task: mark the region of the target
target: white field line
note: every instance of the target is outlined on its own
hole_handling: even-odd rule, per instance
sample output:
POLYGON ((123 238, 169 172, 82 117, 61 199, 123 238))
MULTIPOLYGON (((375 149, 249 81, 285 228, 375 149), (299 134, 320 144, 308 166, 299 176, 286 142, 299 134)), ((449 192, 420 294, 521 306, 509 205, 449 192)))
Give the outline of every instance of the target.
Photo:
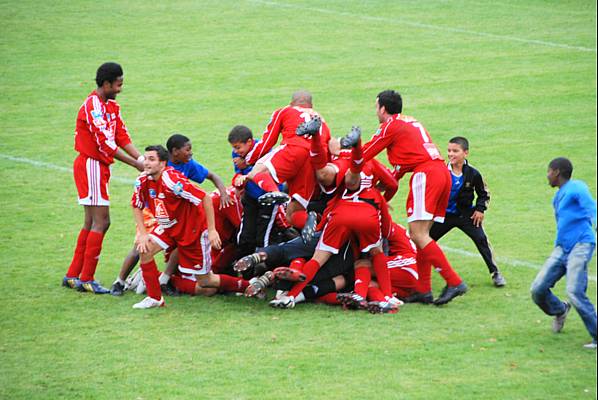
MULTIPOLYGON (((0 153, 0 159, 27 164, 40 169, 49 169, 72 174, 72 168, 57 165, 21 157, 16 157, 0 153)), ((538 270, 543 266, 538 264, 533 263, 523 260, 512 259, 504 257, 496 257, 499 264, 504 264, 516 267, 524 267, 538 270)), ((462 249, 447 247, 449 246, 442 246, 442 248, 448 252, 472 258, 480 257, 479 254, 470 252, 462 249)), ((133 184, 133 180, 120 177, 112 176, 111 180, 124 184, 131 185, 133 184)), ((589 276, 589 280, 596 281, 596 276, 589 276)))
POLYGON ((499 40, 517 42, 573 50, 588 52, 596 52, 596 48, 591 48, 546 41, 524 38, 513 36, 495 34, 445 26, 429 24, 398 18, 383 17, 371 16, 321 8, 309 7, 264 0, 248 0, 249 2, 269 6, 301 10, 339 16, 344 16, 363 20, 405 25, 421 29, 455 33, 488 38, 499 40))

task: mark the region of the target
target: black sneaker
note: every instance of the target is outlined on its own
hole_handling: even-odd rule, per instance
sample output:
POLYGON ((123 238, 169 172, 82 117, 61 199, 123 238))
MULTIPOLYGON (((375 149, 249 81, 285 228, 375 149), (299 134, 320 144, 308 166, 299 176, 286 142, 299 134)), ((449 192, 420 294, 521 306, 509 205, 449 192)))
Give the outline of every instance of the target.
POLYGON ((301 136, 312 135, 320 130, 321 124, 321 119, 318 115, 307 121, 302 123, 297 127, 296 132, 296 136, 301 136))
POLYGON ((465 282, 461 282, 458 286, 448 286, 444 289, 446 289, 442 295, 433 302, 437 306, 443 305, 448 303, 457 297, 466 293, 468 288, 465 282))
POLYGON ((492 274, 492 280, 495 287, 503 287, 507 284, 506 280, 502 274, 498 271, 497 271, 492 274))
POLYGON ((268 192, 262 195, 258 199, 258 203, 262 206, 270 206, 278 204, 284 204, 290 200, 290 196, 283 192, 274 191, 276 192, 268 192))
POLYGON ((566 319, 571 308, 571 306, 568 302, 564 301, 563 303, 565 306, 565 311, 561 314, 555 316, 552 325, 552 329, 554 333, 557 333, 561 332, 564 326, 566 319))
POLYGON ((340 144, 342 149, 347 149, 349 148, 354 147, 359 143, 361 135, 361 131, 360 127, 356 126, 353 126, 350 132, 344 137, 340 139, 340 144))
POLYGON ((406 303, 412 303, 431 304, 434 302, 433 295, 431 291, 429 292, 423 293, 419 292, 415 292, 405 298, 400 299, 406 303))
POLYGON ((110 294, 114 296, 122 296, 124 293, 125 289, 124 285, 119 282, 120 281, 115 281, 112 286, 110 290, 110 294))
POLYGON ((301 233, 302 241, 306 244, 312 240, 314 235, 316 231, 317 221, 317 213, 314 211, 309 211, 306 221, 302 229, 301 233))
POLYGON ((168 296, 180 296, 180 292, 178 290, 171 281, 170 281, 165 284, 161 284, 160 286, 162 293, 168 296))

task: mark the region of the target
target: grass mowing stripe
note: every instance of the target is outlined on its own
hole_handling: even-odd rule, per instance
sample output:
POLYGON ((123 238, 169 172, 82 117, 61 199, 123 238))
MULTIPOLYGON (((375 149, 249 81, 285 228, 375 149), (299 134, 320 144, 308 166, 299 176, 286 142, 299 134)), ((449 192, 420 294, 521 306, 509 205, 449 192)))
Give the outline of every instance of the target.
POLYGON ((344 16, 371 21, 397 23, 417 28, 470 35, 508 41, 540 45, 550 47, 560 48, 585 52, 596 52, 596 48, 591 48, 539 40, 523 38, 513 36, 501 35, 464 29, 423 23, 410 21, 398 18, 392 18, 372 16, 360 14, 355 14, 341 11, 295 5, 262 0, 247 0, 250 2, 270 6, 285 8, 297 9, 306 11, 323 13, 340 16, 344 16))
MULTIPOLYGON (((0 153, 0 158, 16 162, 25 163, 37 168, 47 168, 71 174, 73 169, 49 163, 21 157, 16 157, 0 153)), ((498 256, 497 259, 500 263, 517 267, 521 266, 538 270, 543 266, 538 264, 532 263, 527 261, 498 256)), ((449 252, 473 258, 480 257, 477 253, 470 252, 462 249, 449 247, 443 245, 442 248, 449 252)), ((120 183, 130 185, 134 184, 133 180, 112 175, 111 180, 120 183)), ((589 279, 595 282, 597 281, 597 277, 589 274, 589 279)))

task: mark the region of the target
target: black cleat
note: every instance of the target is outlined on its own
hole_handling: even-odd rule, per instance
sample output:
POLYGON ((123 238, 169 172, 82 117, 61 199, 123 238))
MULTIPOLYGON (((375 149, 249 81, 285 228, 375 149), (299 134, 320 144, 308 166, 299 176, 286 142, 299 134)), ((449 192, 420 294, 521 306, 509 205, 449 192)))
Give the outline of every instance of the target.
POLYGON ((161 284, 160 286, 162 293, 168 296, 180 296, 180 292, 178 290, 173 284, 170 280, 169 282, 165 284, 161 284))
POLYGON ((361 131, 360 127, 356 126, 353 126, 350 132, 344 137, 340 139, 340 144, 342 149, 350 149, 348 148, 354 147, 359 143, 361 135, 361 131))
POLYGON ((310 242, 313 238, 316 231, 317 221, 317 213, 314 211, 309 211, 304 227, 302 228, 301 235, 302 241, 306 244, 310 242))
POLYGON ((253 253, 243 257, 235 262, 233 269, 238 272, 242 272, 254 267, 261 262, 264 261, 262 258, 260 253, 253 253))
POLYGON ((321 126, 321 118, 318 116, 314 116, 313 118, 300 124, 296 130, 296 135, 301 136, 312 135, 319 131, 321 126))
POLYGON ((119 282, 120 281, 115 281, 112 286, 110 290, 110 294, 114 296, 122 296, 124 293, 125 289, 124 285, 119 282))
POLYGON ((284 204, 290 200, 290 196, 283 192, 274 191, 276 192, 268 192, 262 195, 258 199, 258 203, 262 206, 270 206, 278 204, 284 204))
POLYGON ((461 282, 458 286, 447 286, 439 298, 437 298, 434 302, 435 305, 438 306, 446 304, 453 300, 453 299, 466 293, 468 288, 465 282, 461 282))
POLYGON ((387 301, 381 302, 376 301, 368 302, 367 307, 368 311, 373 314, 382 314, 387 313, 391 314, 398 313, 399 309, 398 305, 392 303, 387 301))
POLYGON ((432 304, 434 301, 432 293, 432 292, 421 293, 419 292, 413 292, 413 293, 405 298, 400 299, 406 303, 411 303, 432 304))
POLYGON ((338 293, 336 298, 342 305, 344 309, 353 309, 351 310, 368 309, 368 302, 361 296, 353 292, 348 293, 338 293))

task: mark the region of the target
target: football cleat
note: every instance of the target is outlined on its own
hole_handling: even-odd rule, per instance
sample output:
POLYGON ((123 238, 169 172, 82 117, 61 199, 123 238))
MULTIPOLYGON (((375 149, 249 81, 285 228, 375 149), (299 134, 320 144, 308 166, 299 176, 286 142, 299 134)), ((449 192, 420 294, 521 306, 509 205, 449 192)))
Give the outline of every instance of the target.
POLYGON ((274 268, 273 273, 276 279, 283 280, 294 282, 303 282, 306 280, 306 276, 304 273, 293 268, 285 267, 279 267, 275 269, 274 268))
POLYGON ((238 272, 242 272, 254 267, 258 264, 263 261, 261 253, 253 253, 243 257, 235 262, 233 269, 238 272))
POLYGON ((305 244, 309 243, 313 238, 316 231, 317 221, 317 213, 314 211, 309 211, 305 224, 301 232, 301 237, 304 243, 305 244))
POLYGON ((146 297, 140 302, 133 305, 132 308, 137 309, 147 309, 152 308, 163 307, 165 306, 165 302, 163 297, 162 296, 160 300, 157 300, 148 296, 149 297, 146 297))
POLYGON ((443 292, 440 297, 439 297, 434 301, 434 305, 438 306, 446 304, 453 300, 453 299, 466 293, 468 288, 465 282, 461 282, 458 286, 447 286, 443 292))
POLYGON ((413 292, 413 293, 405 298, 401 299, 406 303, 411 303, 432 304, 434 301, 432 293, 432 292, 421 293, 419 292, 413 292))
POLYGON ((110 294, 114 296, 121 296, 123 295, 125 290, 125 286, 118 281, 115 281, 112 286, 110 290, 110 294))
POLYGON ((125 281, 125 290, 128 290, 135 291, 140 281, 143 281, 141 269, 137 269, 133 274, 129 275, 129 276, 125 281))
POLYGON ((96 294, 105 294, 110 293, 110 290, 109 290, 105 288, 98 282, 94 280, 90 280, 92 281, 80 281, 80 285, 78 287, 77 285, 77 290, 81 292, 88 292, 96 294))
POLYGON ((348 148, 354 147, 359 143, 361 136, 361 131, 360 127, 356 126, 353 126, 351 130, 347 135, 340 139, 340 144, 342 149, 350 149, 348 148))
POLYGON ((319 116, 315 116, 309 120, 302 123, 297 127, 296 132, 296 136, 301 136, 312 135, 319 131, 321 126, 321 119, 319 116))
POLYGON ((265 274, 259 277, 255 277, 251 279, 249 284, 245 290, 244 295, 247 297, 261 297, 261 294, 264 293, 266 288, 271 285, 271 284, 274 279, 274 275, 272 271, 267 271, 265 274))
POLYGON ((294 308, 295 306, 295 301, 293 296, 280 296, 280 297, 274 300, 270 301, 269 305, 272 307, 277 308, 283 308, 287 309, 294 308))
POLYGON ((67 288, 76 289, 80 284, 78 277, 70 277, 64 276, 62 282, 62 286, 67 288))
POLYGON ((168 283, 160 285, 161 291, 168 296, 172 296, 177 297, 175 296, 180 296, 180 292, 178 290, 170 280, 168 283))
POLYGON ((375 314, 381 314, 386 313, 393 314, 399 312, 399 306, 389 301, 380 302, 376 301, 372 301, 367 303, 367 308, 370 313, 375 314))
POLYGON ((282 204, 286 203, 290 200, 290 196, 283 192, 277 191, 272 192, 268 192, 262 195, 258 199, 258 203, 262 206, 271 206, 277 204, 282 204))
POLYGON ((350 293, 338 293, 336 298, 342 305, 344 309, 350 309, 354 310, 361 309, 367 309, 368 305, 367 301, 360 295, 351 291, 350 293))
POLYGON ((502 274, 498 271, 497 271, 492 274, 492 280, 495 287, 503 287, 507 284, 506 280, 502 274))

